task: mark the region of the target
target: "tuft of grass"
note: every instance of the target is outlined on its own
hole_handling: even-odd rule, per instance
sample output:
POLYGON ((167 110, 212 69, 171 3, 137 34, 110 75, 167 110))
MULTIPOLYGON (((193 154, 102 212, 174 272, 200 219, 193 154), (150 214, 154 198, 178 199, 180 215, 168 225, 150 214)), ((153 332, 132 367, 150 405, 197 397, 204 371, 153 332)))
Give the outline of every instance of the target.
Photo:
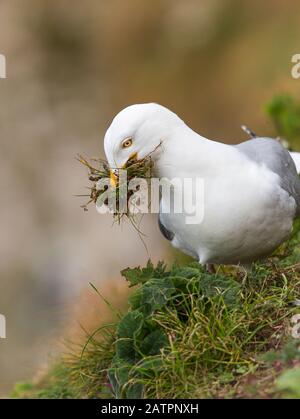
POLYGON ((152 156, 161 144, 159 144, 153 151, 143 158, 138 160, 134 156, 128 160, 124 168, 122 169, 123 173, 126 171, 126 179, 120 179, 116 175, 117 181, 115 185, 110 182, 101 184, 101 181, 110 179, 111 170, 116 168, 109 168, 108 163, 102 159, 92 159, 88 160, 79 154, 76 159, 88 169, 88 178, 91 183, 89 195, 77 195, 80 196, 85 196, 89 197, 89 201, 81 207, 87 212, 89 203, 95 203, 100 206, 107 205, 113 214, 114 218, 120 223, 124 215, 132 220, 136 205, 133 198, 134 192, 141 186, 131 183, 135 180, 143 179, 148 180, 152 178, 153 166, 152 156), (131 188, 137 189, 135 191, 131 188))

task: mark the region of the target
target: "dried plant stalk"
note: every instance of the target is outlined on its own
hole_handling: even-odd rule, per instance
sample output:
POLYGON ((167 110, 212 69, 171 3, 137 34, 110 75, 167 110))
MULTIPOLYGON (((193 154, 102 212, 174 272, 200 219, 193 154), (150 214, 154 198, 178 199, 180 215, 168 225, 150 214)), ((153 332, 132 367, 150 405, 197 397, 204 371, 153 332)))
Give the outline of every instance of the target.
MULTIPOLYGON (((88 168, 88 178, 91 183, 89 195, 78 195, 81 196, 87 196, 90 198, 88 202, 81 206, 86 212, 88 209, 88 205, 92 203, 96 203, 101 194, 107 191, 107 188, 99 191, 97 187, 97 182, 105 178, 110 178, 110 171, 107 162, 102 159, 87 159, 78 154, 77 160, 82 164, 88 168)), ((134 192, 128 189, 129 182, 137 178, 150 180, 152 176, 153 168, 152 152, 141 160, 129 160, 124 168, 127 170, 127 203, 128 205, 130 199, 134 192)), ((130 205, 127 206, 127 212, 124 213, 119 211, 120 203, 120 193, 119 183, 115 187, 109 186, 113 188, 116 195, 116 208, 113 214, 115 220, 119 223, 124 215, 133 220, 133 215, 130 211, 130 205)))

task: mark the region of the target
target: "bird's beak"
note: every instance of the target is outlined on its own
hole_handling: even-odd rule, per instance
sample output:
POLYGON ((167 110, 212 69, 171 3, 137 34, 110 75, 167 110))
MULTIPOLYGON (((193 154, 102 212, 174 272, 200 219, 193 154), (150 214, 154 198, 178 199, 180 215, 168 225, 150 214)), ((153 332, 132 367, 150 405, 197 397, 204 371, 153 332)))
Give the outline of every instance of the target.
POLYGON ((133 153, 132 153, 127 161, 124 165, 123 168, 126 168, 126 166, 128 163, 128 162, 132 161, 130 162, 137 161, 138 159, 138 154, 139 153, 135 152, 133 153))
MULTIPOLYGON (((111 187, 115 187, 118 185, 119 179, 119 175, 118 177, 119 171, 120 169, 110 169, 110 185, 111 187)), ((138 156, 136 152, 134 153, 133 153, 123 165, 121 168, 121 171, 122 170, 126 169, 126 167, 129 161, 134 161, 138 159, 138 156)))
POLYGON ((110 170, 110 186, 115 188, 116 187, 118 182, 118 178, 116 174, 115 175, 115 170, 110 170))

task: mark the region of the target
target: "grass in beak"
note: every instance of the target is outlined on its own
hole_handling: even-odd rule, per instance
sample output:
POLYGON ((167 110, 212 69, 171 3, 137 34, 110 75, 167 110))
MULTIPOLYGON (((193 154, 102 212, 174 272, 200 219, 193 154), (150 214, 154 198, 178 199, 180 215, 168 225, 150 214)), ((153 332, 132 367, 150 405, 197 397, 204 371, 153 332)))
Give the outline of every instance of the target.
MULTIPOLYGON (((88 206, 92 203, 96 203, 98 199, 103 193, 108 191, 115 194, 115 208, 111 209, 113 213, 114 220, 120 223, 125 215, 134 225, 136 229, 137 227, 134 216, 136 215, 132 212, 133 203, 131 199, 135 191, 129 189, 129 183, 134 179, 143 179, 150 180, 153 173, 153 164, 152 155, 161 144, 152 152, 142 159, 138 160, 134 157, 132 159, 128 160, 123 170, 127 170, 127 186, 126 190, 127 208, 126 212, 121 211, 120 206, 120 202, 124 189, 120 187, 119 183, 117 181, 115 186, 109 182, 109 186, 105 187, 102 191, 97 188, 97 183, 102 179, 110 179, 111 175, 110 170, 115 168, 109 168, 108 163, 102 159, 87 159, 80 155, 77 156, 77 160, 82 164, 88 168, 88 179, 91 183, 89 187, 90 193, 83 195, 76 195, 79 196, 84 196, 89 197, 89 201, 81 206, 86 212, 88 210, 88 206)), ((109 205, 108 200, 103 202, 107 205, 109 205)))

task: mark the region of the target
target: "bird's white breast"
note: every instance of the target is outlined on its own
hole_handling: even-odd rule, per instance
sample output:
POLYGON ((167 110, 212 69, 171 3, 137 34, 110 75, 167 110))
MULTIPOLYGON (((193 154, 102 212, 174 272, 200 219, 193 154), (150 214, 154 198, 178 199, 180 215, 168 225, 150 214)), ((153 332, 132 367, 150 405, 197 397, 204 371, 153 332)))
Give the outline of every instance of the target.
MULTIPOLYGON (((204 195, 203 207, 204 211, 203 220, 196 224, 187 224, 186 219, 187 214, 183 212, 178 214, 161 214, 163 225, 175 234, 172 244, 188 254, 196 258, 202 263, 222 263, 227 264, 248 263, 273 251, 290 233, 295 212, 295 200, 284 190, 280 186, 280 180, 278 176, 266 168, 249 162, 246 166, 242 160, 240 165, 234 164, 207 176, 203 175, 204 195)), ((166 206, 166 197, 162 196, 162 212, 166 206)), ((187 171, 186 176, 191 176, 191 172, 187 171)))

